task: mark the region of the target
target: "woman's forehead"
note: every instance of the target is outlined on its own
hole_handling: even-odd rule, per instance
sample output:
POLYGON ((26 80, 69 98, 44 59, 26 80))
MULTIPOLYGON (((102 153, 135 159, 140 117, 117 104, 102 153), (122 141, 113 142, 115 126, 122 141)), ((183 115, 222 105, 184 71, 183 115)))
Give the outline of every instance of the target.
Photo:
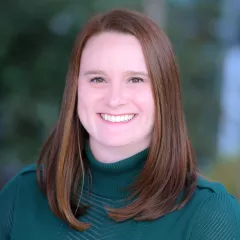
POLYGON ((100 70, 104 71, 113 69, 121 71, 139 71, 147 73, 147 70, 144 57, 141 46, 138 40, 134 36, 125 34, 117 33, 103 33, 89 39, 83 51, 80 64, 80 68, 85 71, 94 70, 100 70))

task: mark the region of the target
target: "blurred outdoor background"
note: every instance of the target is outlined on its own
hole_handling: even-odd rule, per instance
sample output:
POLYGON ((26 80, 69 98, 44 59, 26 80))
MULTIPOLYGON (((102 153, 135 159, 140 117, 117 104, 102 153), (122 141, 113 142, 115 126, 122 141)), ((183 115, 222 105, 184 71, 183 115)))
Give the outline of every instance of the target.
POLYGON ((240 0, 115 0, 80 0, 76 1, 60 0, 44 0, 38 1, 24 0, 0 1, 0 169, 0 188, 25 165, 36 161, 39 151, 55 122, 58 116, 70 54, 76 35, 89 17, 96 13, 116 8, 128 8, 138 10, 143 12, 155 21, 165 30, 173 44, 180 67, 181 79, 185 113, 188 126, 198 159, 200 168, 205 175, 224 184, 230 193, 240 198, 240 0))

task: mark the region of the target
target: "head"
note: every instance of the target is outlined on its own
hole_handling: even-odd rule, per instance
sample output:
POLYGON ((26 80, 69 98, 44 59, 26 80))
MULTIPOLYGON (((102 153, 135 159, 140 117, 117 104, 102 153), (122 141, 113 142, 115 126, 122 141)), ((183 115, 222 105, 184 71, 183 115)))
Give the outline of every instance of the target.
POLYGON ((134 35, 117 31, 106 30, 89 38, 82 52, 80 64, 78 83, 78 115, 81 123, 89 134, 90 143, 94 153, 98 160, 110 162, 127 157, 150 146, 154 120, 154 101, 152 91, 151 82, 140 42, 134 35), (105 155, 103 148, 108 152, 114 150, 114 157, 105 155))
POLYGON ((76 220, 73 209, 76 202, 76 194, 79 183, 84 176, 86 167, 82 155, 85 140, 89 138, 93 145, 105 147, 131 149, 137 151, 149 146, 149 155, 144 168, 138 177, 137 181, 131 186, 133 198, 138 197, 136 201, 122 209, 109 209, 109 216, 118 221, 134 218, 138 220, 151 220, 159 217, 177 208, 184 206, 194 191, 196 182, 196 166, 195 159, 189 139, 184 118, 180 90, 179 73, 170 41, 161 29, 153 22, 145 16, 139 13, 127 10, 115 10, 105 14, 94 17, 88 22, 77 38, 73 51, 66 82, 60 116, 55 128, 43 148, 39 160, 39 164, 44 163, 43 180, 38 182, 46 193, 52 210, 59 216, 75 228, 85 230, 88 226, 76 220), (182 190, 184 192, 182 201, 176 205, 176 200, 182 190))

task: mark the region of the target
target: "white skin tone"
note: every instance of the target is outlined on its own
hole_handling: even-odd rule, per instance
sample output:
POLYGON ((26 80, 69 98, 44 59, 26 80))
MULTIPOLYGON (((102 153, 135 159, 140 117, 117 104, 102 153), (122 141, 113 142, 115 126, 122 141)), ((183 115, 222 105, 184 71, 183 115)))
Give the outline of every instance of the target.
MULTIPOLYGON (((143 150, 149 146, 151 138, 154 120, 154 101, 151 88, 151 84, 140 43, 134 36, 120 33, 111 32, 104 32, 89 39, 82 53, 78 83, 78 113, 80 121, 89 134, 90 140, 90 146, 94 156, 99 161, 105 163, 113 163, 129 157, 143 150), (105 114, 117 116, 122 115, 130 115, 126 122, 111 122, 103 119, 100 114, 105 114), (132 116, 133 120, 129 120, 132 116)), ((110 120, 114 120, 110 116, 110 120)))

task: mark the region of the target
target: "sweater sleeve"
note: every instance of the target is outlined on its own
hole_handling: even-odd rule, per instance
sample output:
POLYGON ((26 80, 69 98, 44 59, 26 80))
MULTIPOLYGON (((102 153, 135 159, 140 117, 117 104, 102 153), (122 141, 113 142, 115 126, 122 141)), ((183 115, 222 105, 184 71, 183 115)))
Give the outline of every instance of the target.
POLYGON ((9 240, 10 238, 11 231, 12 225, 15 201, 16 196, 18 188, 19 180, 18 182, 18 177, 14 177, 13 179, 9 181, 1 191, 0 194, 0 239, 3 240, 9 240))
POLYGON ((231 196, 226 193, 214 193, 210 198, 206 200, 206 201, 198 211, 195 220, 194 220, 192 232, 189 240, 240 240, 240 206, 237 200, 231 196))

